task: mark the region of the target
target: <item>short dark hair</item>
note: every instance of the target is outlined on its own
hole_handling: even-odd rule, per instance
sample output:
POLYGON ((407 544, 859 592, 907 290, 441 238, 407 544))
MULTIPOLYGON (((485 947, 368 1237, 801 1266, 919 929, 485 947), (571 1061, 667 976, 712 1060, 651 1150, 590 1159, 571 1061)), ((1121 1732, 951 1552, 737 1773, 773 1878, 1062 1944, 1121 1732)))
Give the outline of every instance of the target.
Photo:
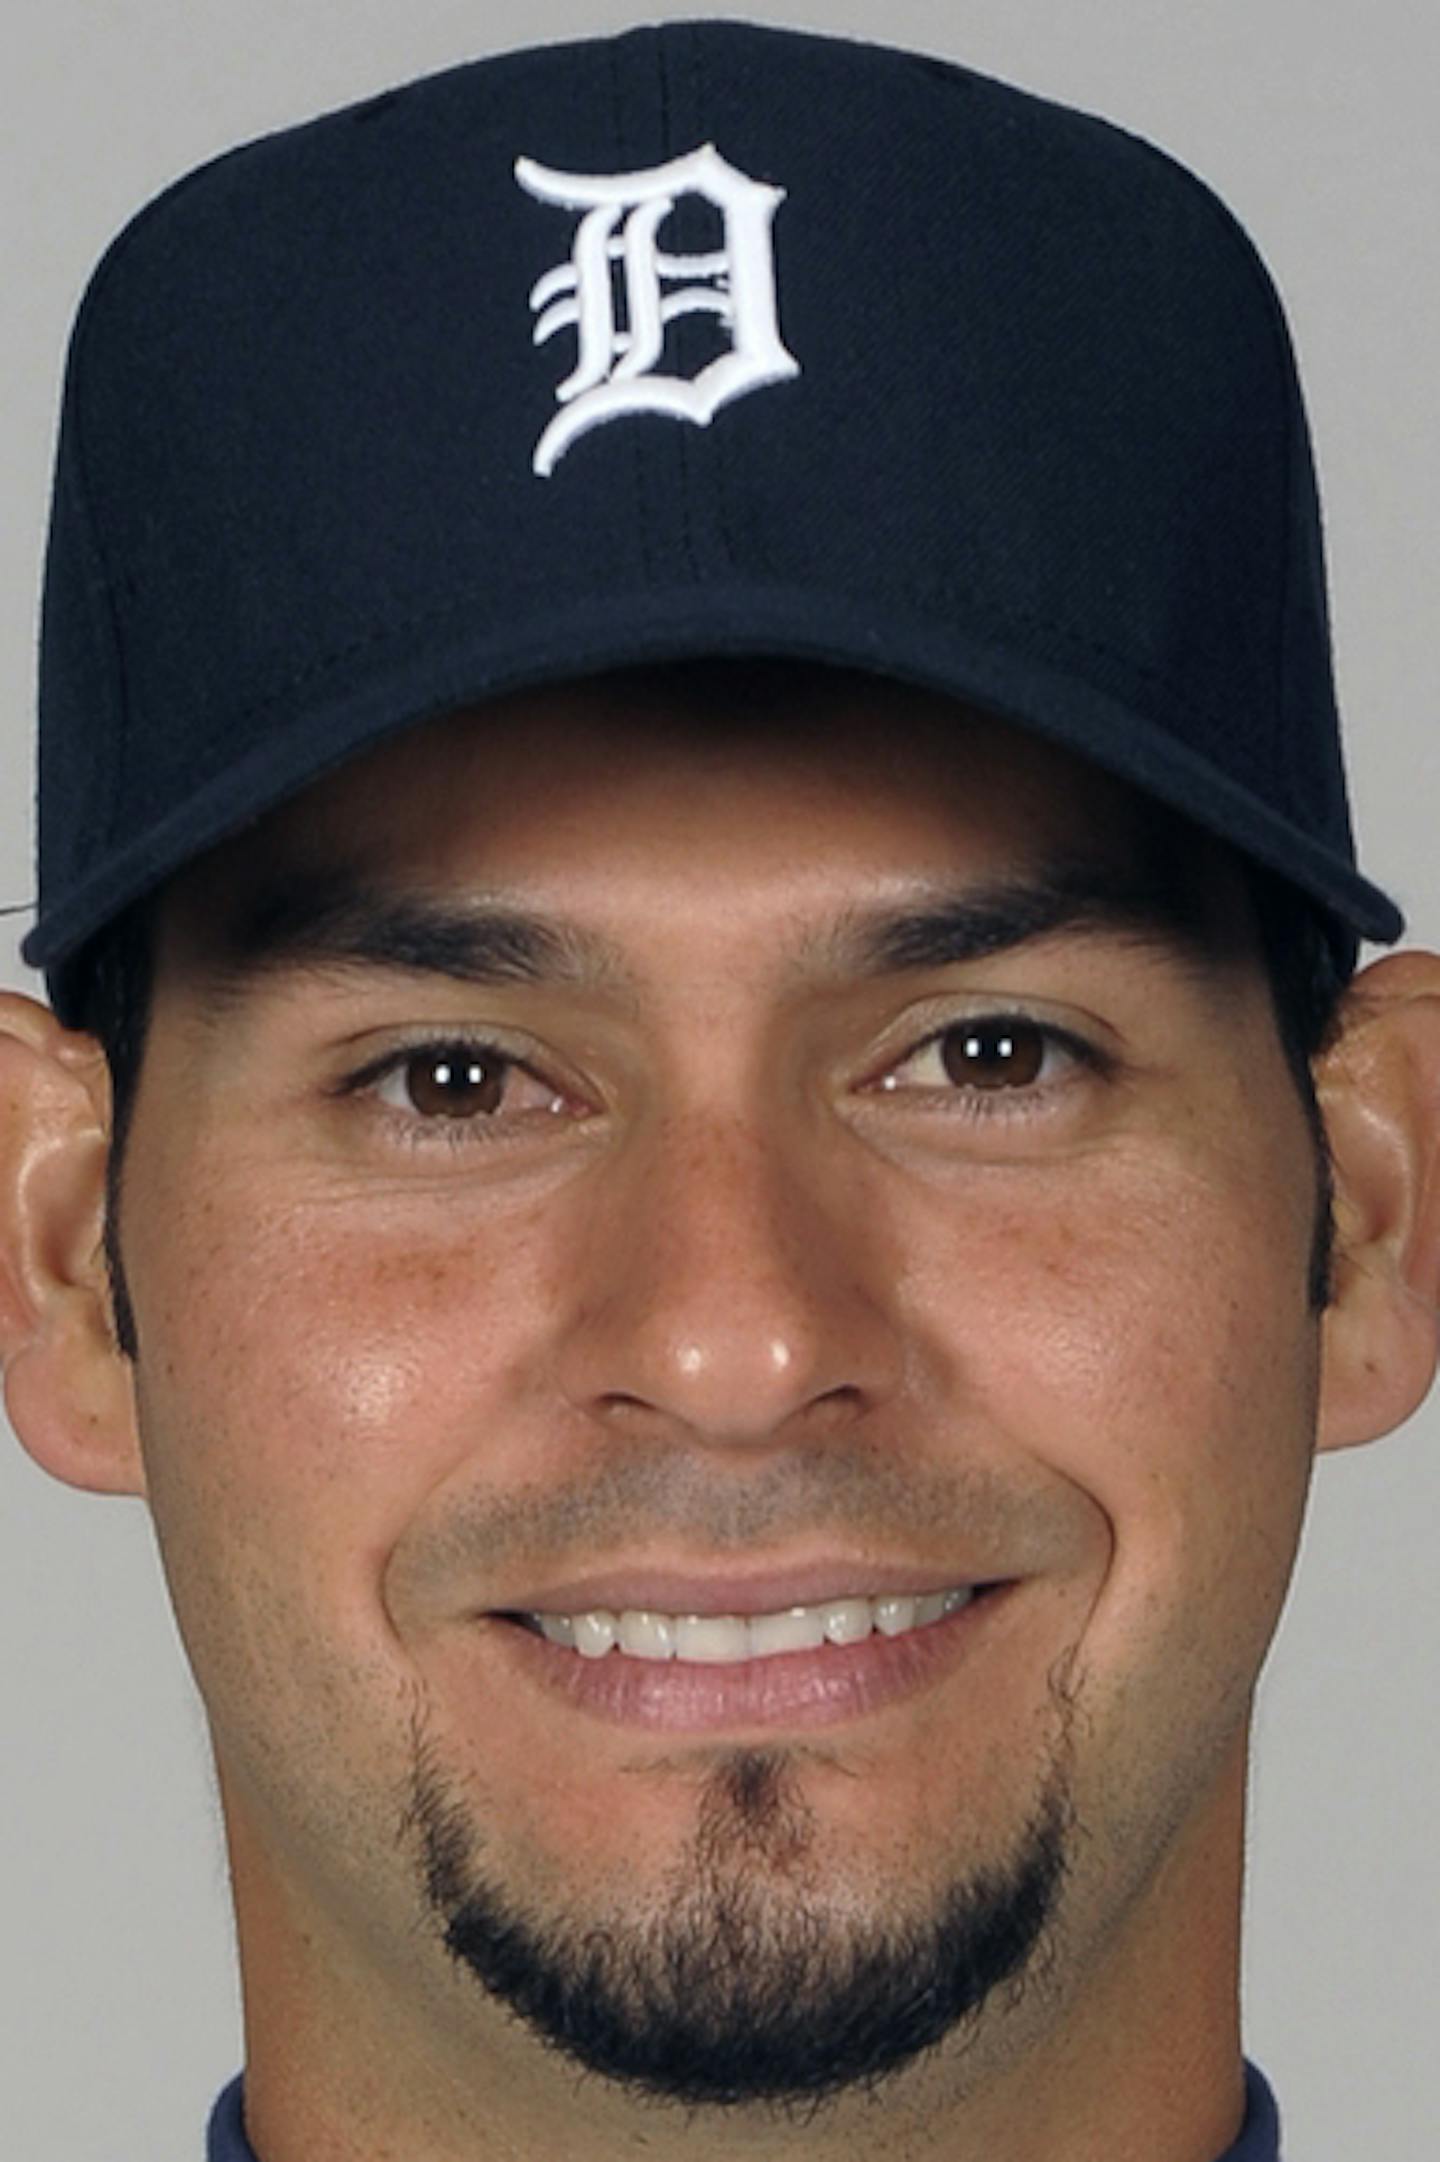
POLYGON ((105 1052, 111 1083, 111 1139, 107 1161, 104 1242, 110 1282, 116 1339, 122 1353, 133 1360, 138 1355, 138 1337, 120 1250, 119 1226, 124 1164, 152 1011, 159 894, 150 894, 133 903, 100 932, 54 990, 57 1012, 64 1023, 95 1038, 105 1052))
MULTIPOLYGON (((1321 1312, 1330 1303, 1333 1242, 1333 1178, 1328 1140, 1312 1080, 1312 1062, 1331 1037, 1342 992, 1354 970, 1353 942, 1287 881, 1245 858, 1238 858, 1248 891, 1281 1045, 1303 1109, 1314 1148, 1317 1180, 1316 1230, 1310 1258, 1308 1292, 1312 1311, 1321 1312)), ((109 1065, 113 1095, 112 1142, 107 1174, 106 1243, 117 1338, 122 1353, 133 1359, 138 1349, 136 1327, 120 1254, 119 1225, 125 1147, 133 1114, 150 1020, 159 898, 151 894, 118 916, 89 946, 83 968, 72 972, 64 1020, 99 1040, 109 1065)))

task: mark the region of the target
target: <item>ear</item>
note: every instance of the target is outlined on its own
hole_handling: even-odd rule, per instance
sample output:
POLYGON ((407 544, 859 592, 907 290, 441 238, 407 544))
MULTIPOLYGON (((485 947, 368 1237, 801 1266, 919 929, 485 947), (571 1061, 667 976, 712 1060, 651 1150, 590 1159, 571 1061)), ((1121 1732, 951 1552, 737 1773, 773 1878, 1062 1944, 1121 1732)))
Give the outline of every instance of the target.
POLYGON ((1318 1448, 1340 1448, 1377 1439, 1406 1420, 1425 1399, 1440 1355, 1440 955, 1414 951, 1384 958, 1357 975, 1342 1005, 1339 1034, 1315 1065, 1317 1094, 1330 1140, 1335 1176, 1334 1297, 1323 1319, 1318 1448))
POLYGON ((94 1491, 135 1494, 144 1492, 130 1368, 116 1342, 104 1248, 105 1184, 110 1122, 109 1074, 102 1050, 92 1038, 67 1031, 46 1007, 16 994, 0 994, 0 1353, 7 1413, 22 1444, 41 1467, 68 1484, 94 1491))

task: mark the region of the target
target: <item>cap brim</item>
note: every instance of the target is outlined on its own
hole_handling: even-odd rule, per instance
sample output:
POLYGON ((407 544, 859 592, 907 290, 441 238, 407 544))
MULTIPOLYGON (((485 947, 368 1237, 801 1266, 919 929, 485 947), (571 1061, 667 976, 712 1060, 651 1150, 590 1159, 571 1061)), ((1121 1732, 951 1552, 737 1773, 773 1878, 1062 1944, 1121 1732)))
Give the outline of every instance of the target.
POLYGON ((1343 857, 1322 847, 1181 742, 1162 722, 1075 674, 998 643, 887 608, 862 613, 853 602, 781 587, 716 583, 672 592, 638 591, 471 639, 461 634, 442 646, 428 640, 353 679, 312 687, 306 702, 246 757, 217 773, 176 811, 114 853, 37 923, 22 947, 26 962, 56 978, 103 924, 188 863, 360 753, 429 718, 483 703, 497 695, 640 664, 709 657, 789 658, 859 670, 963 700, 1094 762, 1289 879, 1353 933, 1390 944, 1405 930, 1401 910, 1343 857))

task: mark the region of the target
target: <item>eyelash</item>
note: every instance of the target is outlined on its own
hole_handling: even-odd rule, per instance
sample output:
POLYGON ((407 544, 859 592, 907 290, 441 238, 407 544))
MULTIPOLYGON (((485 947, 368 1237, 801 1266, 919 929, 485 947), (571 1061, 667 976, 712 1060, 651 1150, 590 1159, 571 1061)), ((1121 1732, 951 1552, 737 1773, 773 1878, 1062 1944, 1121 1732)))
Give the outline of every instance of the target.
MULTIPOLYGON (((419 1147, 437 1145, 459 1148, 474 1145, 494 1145, 507 1137, 498 1130, 498 1114, 478 1114, 469 1118, 432 1114, 385 1104, 378 1095, 383 1082, 395 1075, 402 1075, 411 1062, 428 1056, 437 1062, 447 1053, 459 1060, 484 1064, 502 1083, 513 1073, 524 1075, 548 1090, 551 1084, 516 1054, 487 1039, 458 1036, 416 1038, 393 1049, 340 1081, 333 1093, 343 1098, 371 1096, 387 1124, 399 1127, 408 1145, 419 1147)), ((559 1100, 565 1092, 551 1088, 552 1097, 559 1100)))
POLYGON ((1103 1077, 1114 1064, 1097 1046, 1066 1029, 1024 1013, 999 1011, 951 1019, 927 1034, 887 1068, 878 1090, 887 1094, 908 1093, 945 1096, 944 1113, 977 1120, 1033 1117, 1069 1084, 1066 1077, 1037 1080, 1031 1084, 986 1090, 955 1083, 910 1092, 891 1088, 888 1077, 948 1040, 968 1031, 972 1036, 1024 1032, 1040 1038, 1045 1066, 1059 1052, 1072 1072, 1077 1068, 1103 1077))
MULTIPOLYGON (((1073 1086, 1075 1068, 1102 1078, 1112 1070, 1113 1060, 1097 1046, 1066 1029, 1024 1013, 1002 1010, 954 1018, 935 1028, 889 1063, 882 1081, 868 1085, 867 1094, 944 1100, 932 1106, 942 1114, 974 1122, 1017 1121, 1045 1115, 1055 1097, 1073 1086), (988 1090, 956 1084, 903 1089, 888 1078, 967 1029, 976 1036, 1021 1031, 1041 1038, 1043 1075, 1058 1053, 1070 1070, 1058 1077, 988 1090)), ((498 1131, 499 1113, 450 1117, 379 1103, 379 1087, 418 1058, 447 1054, 486 1065, 502 1082, 512 1072, 523 1074, 543 1088, 552 1086, 518 1055, 487 1039, 438 1035, 406 1042, 342 1079, 332 1092, 343 1099, 366 1095, 376 1099, 382 1116, 400 1125, 411 1147, 493 1145, 509 1137, 498 1131)), ((554 1088, 553 1097, 562 1098, 565 1091, 554 1088)), ((528 1121, 541 1114, 521 1114, 528 1121)))

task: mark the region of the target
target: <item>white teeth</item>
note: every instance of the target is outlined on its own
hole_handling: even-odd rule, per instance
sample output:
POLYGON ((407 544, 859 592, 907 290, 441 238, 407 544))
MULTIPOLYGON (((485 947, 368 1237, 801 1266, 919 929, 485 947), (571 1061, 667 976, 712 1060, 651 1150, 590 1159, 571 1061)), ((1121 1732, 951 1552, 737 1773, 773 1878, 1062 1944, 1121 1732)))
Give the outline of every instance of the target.
POLYGON ((704 1663, 728 1663, 744 1661, 750 1656, 749 1630, 746 1619, 732 1616, 679 1616, 675 1625, 675 1654, 678 1659, 704 1663))
POLYGON ((618 1640, 622 1651, 631 1656, 654 1659, 668 1659, 674 1655, 676 1642, 675 1624, 670 1617, 647 1611, 626 1610, 618 1618, 618 1640))
POLYGON ((873 1622, 872 1603, 867 1599, 850 1599, 829 1603, 823 1608, 824 1632, 828 1641, 842 1645, 861 1641, 871 1633, 873 1622))
POLYGON ((875 1627, 887 1636, 899 1635, 915 1625, 917 1600, 913 1597, 902 1595, 892 1595, 875 1601, 875 1627))
POLYGON ((798 1606, 783 1612, 752 1617, 749 1622, 750 1651, 752 1657, 762 1657, 772 1653, 818 1649, 825 1640, 824 1609, 798 1606))
POLYGON ((969 1604, 975 1588, 967 1586, 923 1595, 886 1595, 873 1599, 854 1597, 749 1617, 669 1615, 649 1610, 594 1610, 574 1616, 539 1612, 528 1617, 547 1639, 591 1659, 601 1659, 617 1646, 626 1656, 655 1661, 677 1659, 696 1663, 727 1664, 794 1651, 817 1649, 827 1641, 840 1646, 862 1642, 874 1629, 891 1638, 934 1623, 969 1604))
POLYGON ((593 1659, 603 1657, 613 1648, 617 1634, 616 1617, 608 1611, 597 1610, 574 1616, 575 1648, 582 1656, 593 1659))

